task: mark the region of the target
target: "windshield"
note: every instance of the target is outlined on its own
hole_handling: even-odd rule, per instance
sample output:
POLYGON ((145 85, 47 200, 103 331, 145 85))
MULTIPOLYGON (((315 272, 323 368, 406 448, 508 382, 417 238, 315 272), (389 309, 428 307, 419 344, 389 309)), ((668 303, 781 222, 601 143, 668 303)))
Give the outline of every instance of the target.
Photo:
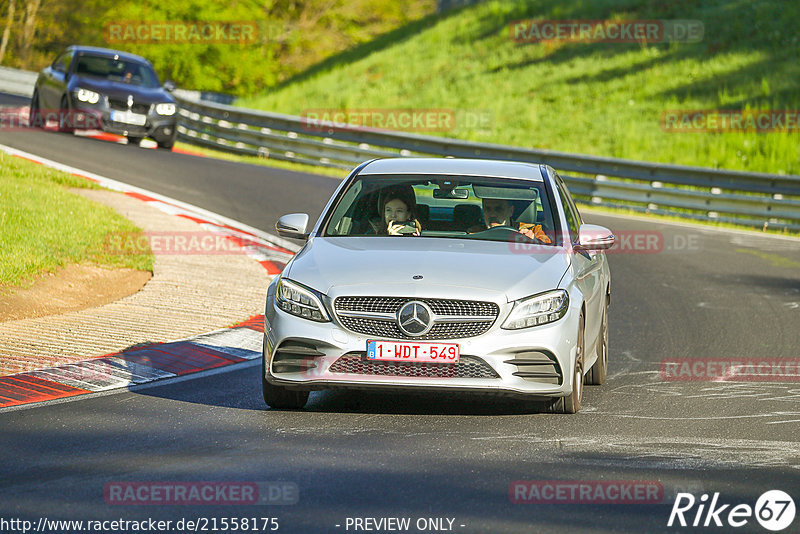
POLYGON ((149 65, 139 62, 108 57, 85 55, 80 55, 77 60, 75 74, 83 76, 105 79, 109 81, 124 83, 150 88, 160 87, 159 81, 154 71, 149 65))
POLYGON ((527 237, 539 244, 554 244, 555 227, 549 200, 543 182, 514 179, 466 176, 365 175, 355 179, 341 195, 331 211, 323 230, 323 236, 376 236, 399 235, 418 238, 436 237, 498 241, 523 240, 527 237))

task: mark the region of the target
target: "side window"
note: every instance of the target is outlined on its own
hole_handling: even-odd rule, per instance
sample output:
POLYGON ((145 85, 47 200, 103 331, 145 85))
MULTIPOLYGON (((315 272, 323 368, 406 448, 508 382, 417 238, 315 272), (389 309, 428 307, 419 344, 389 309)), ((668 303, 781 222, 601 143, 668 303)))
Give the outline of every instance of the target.
POLYGON ((570 201, 568 193, 565 193, 564 186, 560 178, 556 183, 559 196, 562 204, 569 229, 571 241, 574 242, 577 238, 580 221, 574 210, 574 208, 570 201))
POLYGON ((72 53, 68 52, 63 54, 59 57, 54 62, 52 66, 54 70, 65 74, 68 68, 71 62, 72 57, 72 53))

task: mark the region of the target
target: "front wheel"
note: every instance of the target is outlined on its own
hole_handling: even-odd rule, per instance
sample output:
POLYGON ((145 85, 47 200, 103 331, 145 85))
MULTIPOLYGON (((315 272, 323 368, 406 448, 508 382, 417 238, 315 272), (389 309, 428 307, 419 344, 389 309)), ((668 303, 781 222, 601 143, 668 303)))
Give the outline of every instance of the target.
POLYGON ((170 150, 173 148, 175 141, 174 139, 170 139, 166 141, 158 141, 157 144, 159 148, 170 150))
POLYGON ((139 137, 132 137, 128 136, 127 139, 129 145, 138 147, 140 144, 143 138, 139 137))
POLYGON ((573 370, 573 386, 571 394, 565 397, 561 397, 557 399, 551 404, 550 409, 551 413, 568 414, 576 414, 580 409, 582 401, 583 387, 583 367, 585 342, 584 335, 584 317, 582 313, 579 320, 579 326, 577 338, 577 351, 575 363, 573 370))
POLYGON ((41 113, 40 106, 40 102, 39 98, 38 91, 35 91, 32 97, 30 106, 29 117, 29 127, 39 129, 44 127, 44 122, 41 113))
POLYGON ((269 383, 265 378, 266 374, 265 359, 264 355, 262 354, 261 376, 263 397, 266 404, 273 409, 300 409, 305 406, 309 397, 309 391, 296 391, 269 383))
POLYGON ((66 95, 62 97, 58 117, 58 131, 64 133, 74 133, 74 128, 72 123, 73 119, 68 100, 66 95))

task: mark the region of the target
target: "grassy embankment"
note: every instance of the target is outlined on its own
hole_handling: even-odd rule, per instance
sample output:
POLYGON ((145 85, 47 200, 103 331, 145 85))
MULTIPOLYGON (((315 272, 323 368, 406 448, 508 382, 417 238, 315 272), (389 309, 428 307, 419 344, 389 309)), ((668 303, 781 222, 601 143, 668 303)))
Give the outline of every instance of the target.
POLYGON ((87 262, 108 267, 125 267, 152 271, 153 259, 151 254, 117 254, 105 249, 106 235, 119 232, 140 232, 139 228, 110 208, 71 192, 67 188, 94 188, 98 187, 85 179, 0 153, 0 291, 6 291, 13 287, 28 285, 36 275, 46 272, 52 272, 69 263, 87 262))
POLYGON ((456 127, 438 134, 465 139, 631 159, 776 173, 800 174, 800 132, 771 132, 677 133, 663 129, 659 119, 666 110, 762 109, 791 110, 799 109, 800 42, 794 22, 800 18, 800 4, 773 0, 686 2, 645 2, 629 0, 599 0, 595 2, 540 0, 527 2, 492 1, 414 23, 392 33, 391 39, 380 39, 330 58, 263 95, 238 101, 242 106, 298 115, 309 109, 420 108, 453 109, 456 113, 456 127), (557 19, 696 19, 704 24, 704 37, 699 43, 662 43, 658 44, 561 42, 520 44, 510 39, 509 22, 528 18, 557 19), (466 118, 481 119, 477 125, 468 124, 466 118))

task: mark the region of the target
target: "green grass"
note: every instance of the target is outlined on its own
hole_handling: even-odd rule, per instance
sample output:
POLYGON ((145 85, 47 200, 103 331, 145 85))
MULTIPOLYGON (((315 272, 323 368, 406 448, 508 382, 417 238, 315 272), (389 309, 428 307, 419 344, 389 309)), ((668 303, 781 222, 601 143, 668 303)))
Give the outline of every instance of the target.
POLYGON ((771 0, 648 1, 622 0, 536 0, 528 1, 490 1, 438 16, 431 16, 393 32, 391 40, 377 40, 331 58, 264 95, 238 101, 242 106, 297 115, 308 109, 417 108, 451 109, 457 115, 455 128, 435 134, 464 139, 630 159, 774 173, 800 174, 800 132, 750 133, 678 133, 663 131, 659 117, 667 110, 762 109, 800 110, 800 45, 795 22, 800 19, 800 3, 771 0), (704 23, 704 39, 698 43, 551 43, 517 44, 509 38, 509 22, 527 18, 558 19, 697 19, 704 23), (463 117, 479 118, 478 124, 467 124, 463 117))
POLYGON ((28 285, 35 276, 45 272, 52 272, 69 263, 86 262, 109 267, 125 267, 152 271, 153 254, 114 254, 104 250, 107 235, 118 232, 142 232, 135 225, 110 208, 69 191, 67 187, 98 188, 88 180, 0 153, 0 289, 28 285))

